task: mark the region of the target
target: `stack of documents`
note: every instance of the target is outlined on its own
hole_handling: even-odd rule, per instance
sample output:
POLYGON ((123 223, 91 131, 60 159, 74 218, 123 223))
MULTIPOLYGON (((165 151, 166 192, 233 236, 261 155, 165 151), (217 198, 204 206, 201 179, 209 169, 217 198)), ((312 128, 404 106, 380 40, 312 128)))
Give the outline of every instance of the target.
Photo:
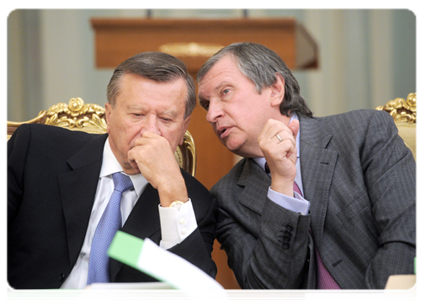
MULTIPOLYGON (((227 299, 225 291, 219 283, 199 268, 177 255, 163 249, 149 239, 143 240, 126 233, 118 231, 109 249, 108 254, 111 258, 115 259, 145 273, 162 282, 157 285, 153 284, 147 288, 154 288, 154 286, 163 289, 176 289, 185 291, 193 297, 198 298, 205 298, 200 295, 211 294, 219 298, 215 299, 227 299)), ((126 286, 123 283, 122 287, 126 286)))

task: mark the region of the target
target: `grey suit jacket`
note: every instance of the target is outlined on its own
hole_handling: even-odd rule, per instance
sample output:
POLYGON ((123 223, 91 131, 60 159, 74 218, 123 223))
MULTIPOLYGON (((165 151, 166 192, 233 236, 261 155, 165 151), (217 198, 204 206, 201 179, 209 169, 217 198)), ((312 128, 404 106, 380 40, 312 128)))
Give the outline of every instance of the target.
POLYGON ((390 115, 384 112, 368 110, 361 110, 323 118, 312 118, 300 117, 300 154, 304 196, 310 203, 310 215, 301 215, 285 209, 272 202, 266 197, 271 178, 251 159, 243 159, 212 188, 211 192, 218 199, 219 207, 217 230, 217 238, 228 255, 229 266, 233 269, 241 288, 264 288, 279 289, 316 288, 316 268, 314 246, 318 249, 324 263, 342 289, 384 288, 390 274, 413 274, 413 262, 415 255, 415 209, 416 191, 415 162, 410 150, 405 146, 390 115))

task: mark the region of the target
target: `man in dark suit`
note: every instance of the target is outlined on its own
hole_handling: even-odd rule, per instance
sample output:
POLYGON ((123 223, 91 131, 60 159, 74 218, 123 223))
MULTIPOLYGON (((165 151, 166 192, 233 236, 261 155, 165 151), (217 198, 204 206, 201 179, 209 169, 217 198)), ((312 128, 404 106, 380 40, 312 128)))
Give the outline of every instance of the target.
MULTIPOLYGON (((204 186, 178 166, 174 156, 175 149, 181 144, 196 102, 194 83, 182 61, 164 53, 152 52, 134 55, 116 68, 108 86, 106 109, 106 118, 108 125, 108 134, 96 135, 38 124, 20 126, 8 142, 8 281, 12 288, 84 288, 92 271, 90 258, 94 245, 93 240, 114 189, 114 173, 129 180, 128 190, 123 191, 118 209, 123 231, 143 239, 149 238, 161 246, 193 263, 214 278, 217 269, 211 257, 215 232, 216 201, 204 186)), ((136 282, 153 281, 153 278, 115 260, 106 260, 106 281, 117 282, 136 282)), ((87 283, 98 282, 97 278, 87 283)))
POLYGON ((362 110, 315 119, 300 94, 298 83, 278 55, 260 44, 242 43, 225 47, 206 62, 197 75, 200 105, 207 110, 207 118, 219 139, 229 150, 243 157, 211 190, 219 205, 217 237, 228 256, 229 264, 242 288, 295 289, 299 288, 360 289, 384 289, 389 275, 413 273, 416 239, 415 221, 416 180, 414 157, 397 133, 397 129, 391 116, 384 111, 362 110))

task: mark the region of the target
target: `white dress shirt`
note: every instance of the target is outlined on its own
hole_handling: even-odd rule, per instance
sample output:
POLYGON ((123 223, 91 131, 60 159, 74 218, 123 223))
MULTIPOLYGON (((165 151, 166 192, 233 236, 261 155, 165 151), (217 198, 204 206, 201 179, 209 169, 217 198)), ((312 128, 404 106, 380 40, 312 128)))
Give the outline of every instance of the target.
MULTIPOLYGON (((123 172, 123 170, 113 153, 109 144, 109 139, 107 139, 103 151, 103 159, 97 189, 91 214, 87 230, 82 248, 78 258, 70 274, 61 287, 67 289, 81 289, 86 287, 88 273, 89 259, 92 240, 97 226, 114 190, 114 186, 112 174, 116 172, 123 172)), ((163 249, 168 249, 181 242, 194 231, 197 227, 195 216, 191 201, 190 200, 182 205, 180 210, 173 208, 166 208, 158 206, 161 228, 162 238, 160 245, 163 249)), ((122 193, 121 206, 122 225, 125 223, 132 210, 148 183, 141 173, 134 175, 129 175, 135 188, 122 193)))
MULTIPOLYGON (((294 197, 290 197, 272 190, 269 186, 268 193, 268 198, 279 205, 285 208, 295 212, 300 213, 305 215, 309 213, 310 202, 305 199, 299 194, 294 191, 294 197)), ((297 154, 295 183, 297 184, 301 192, 303 193, 302 180, 301 174, 300 153, 300 131, 299 129, 296 139, 297 154)), ((254 161, 258 164, 264 169, 266 161, 264 157, 259 158, 254 158, 254 161)), ((298 116, 295 114, 293 114, 290 121, 294 120, 294 119, 298 120, 298 116)))

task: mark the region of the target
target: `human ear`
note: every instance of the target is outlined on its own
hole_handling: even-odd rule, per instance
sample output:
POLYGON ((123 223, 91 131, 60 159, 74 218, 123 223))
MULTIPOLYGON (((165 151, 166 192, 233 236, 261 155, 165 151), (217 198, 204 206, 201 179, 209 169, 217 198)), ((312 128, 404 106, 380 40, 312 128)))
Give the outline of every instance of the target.
POLYGON ((285 81, 283 77, 278 73, 276 73, 276 80, 274 84, 270 87, 271 93, 271 105, 274 106, 280 106, 283 100, 285 91, 285 81))
MULTIPOLYGON (((105 103, 105 112, 106 124, 109 124, 110 122, 110 117, 112 109, 112 108, 110 103, 105 103)), ((106 127, 109 128, 109 126, 106 127)))
POLYGON ((183 133, 181 139, 179 143, 179 145, 182 145, 184 141, 184 137, 185 133, 188 129, 189 124, 191 117, 192 116, 188 116, 183 122, 184 122, 184 126, 183 133))

